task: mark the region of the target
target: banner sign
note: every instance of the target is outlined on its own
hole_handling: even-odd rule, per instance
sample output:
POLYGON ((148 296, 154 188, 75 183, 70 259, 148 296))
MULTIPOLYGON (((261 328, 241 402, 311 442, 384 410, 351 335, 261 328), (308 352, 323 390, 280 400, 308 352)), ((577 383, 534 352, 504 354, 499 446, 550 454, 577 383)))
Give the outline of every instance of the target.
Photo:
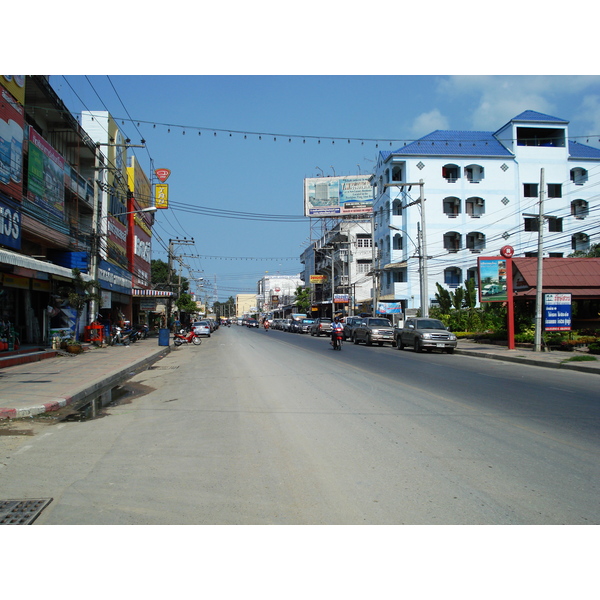
POLYGON ((326 276, 324 275, 310 275, 310 283, 321 284, 326 280, 326 276))
POLYGON ((22 174, 24 131, 24 109, 2 85, 0 85, 0 190, 16 200, 21 201, 23 192, 22 174))
POLYGON ((370 176, 364 175, 357 176, 331 177, 308 178, 304 180, 304 191, 305 217, 355 216, 363 215, 368 216, 372 213, 373 201, 373 189, 369 181, 370 176))
POLYGON ((168 184, 155 184, 155 205, 157 209, 168 209, 168 184))
POLYGON ((334 303, 349 303, 349 295, 347 294, 334 294, 334 303))
POLYGON ((402 302, 382 302, 378 304, 377 314, 402 314, 402 302))
POLYGON ((572 306, 570 293, 561 294, 551 293, 546 293, 544 296, 544 329, 547 331, 566 331, 571 330, 571 312, 572 306))

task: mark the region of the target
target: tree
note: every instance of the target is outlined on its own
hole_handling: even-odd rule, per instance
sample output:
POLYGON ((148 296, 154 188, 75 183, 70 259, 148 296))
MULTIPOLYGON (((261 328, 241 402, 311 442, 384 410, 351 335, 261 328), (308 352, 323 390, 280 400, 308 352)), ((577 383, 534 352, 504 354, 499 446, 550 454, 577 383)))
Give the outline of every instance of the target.
POLYGON ((571 257, 600 257, 600 243, 596 243, 591 245, 590 249, 587 251, 576 251, 568 256, 571 257))
POLYGON ((179 311, 189 313, 194 313, 197 309, 197 305, 190 294, 186 292, 182 292, 175 303, 179 311))
POLYGON ((443 314, 447 314, 450 312, 453 302, 449 291, 444 288, 438 283, 436 284, 438 291, 435 295, 436 299, 438 302, 440 310, 443 314))
MULTIPOLYGON (((173 269, 171 269, 171 275, 169 279, 169 265, 160 259, 153 259, 151 262, 151 282, 154 287, 160 287, 164 290, 170 280, 171 283, 171 287, 177 287, 179 283, 179 274, 173 269)), ((181 287, 180 292, 187 292, 189 289, 189 283, 188 279, 182 276, 181 279, 181 287)))
POLYGON ((295 291, 295 305, 300 313, 307 314, 309 310, 311 305, 310 298, 310 288, 303 288, 302 286, 298 286, 295 291))

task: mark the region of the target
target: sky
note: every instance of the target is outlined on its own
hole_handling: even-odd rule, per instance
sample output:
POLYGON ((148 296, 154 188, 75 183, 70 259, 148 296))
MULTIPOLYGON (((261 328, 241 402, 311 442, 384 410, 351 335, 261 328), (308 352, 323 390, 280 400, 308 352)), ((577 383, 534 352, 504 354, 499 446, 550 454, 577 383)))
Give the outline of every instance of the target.
POLYGON ((156 168, 169 168, 169 209, 157 213, 152 257, 167 261, 168 239, 193 238, 194 244, 175 248, 190 268, 184 276, 203 277, 209 291, 223 301, 237 293, 255 293, 257 281, 266 274, 296 275, 303 269, 298 259, 311 238, 310 219, 303 217, 303 178, 321 176, 370 174, 381 150, 393 150, 436 129, 495 131, 523 110, 534 110, 570 121, 569 133, 581 142, 600 147, 600 76, 339 75, 51 75, 50 84, 75 116, 83 110, 108 110, 134 145, 144 139, 146 148, 132 150, 148 174, 156 168))

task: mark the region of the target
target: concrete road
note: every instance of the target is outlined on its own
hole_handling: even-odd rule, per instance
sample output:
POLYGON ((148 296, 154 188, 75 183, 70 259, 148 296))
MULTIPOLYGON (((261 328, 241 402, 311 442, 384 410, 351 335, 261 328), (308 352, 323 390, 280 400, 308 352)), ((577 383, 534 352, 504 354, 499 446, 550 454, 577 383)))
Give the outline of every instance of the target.
POLYGON ((55 498, 35 524, 599 524, 598 482, 600 478, 597 376, 559 372, 452 355, 417 355, 388 348, 346 346, 334 354, 325 339, 234 326, 221 329, 198 347, 182 347, 131 380, 136 393, 96 420, 35 426, 33 436, 0 440, 0 486, 3 498, 55 498))

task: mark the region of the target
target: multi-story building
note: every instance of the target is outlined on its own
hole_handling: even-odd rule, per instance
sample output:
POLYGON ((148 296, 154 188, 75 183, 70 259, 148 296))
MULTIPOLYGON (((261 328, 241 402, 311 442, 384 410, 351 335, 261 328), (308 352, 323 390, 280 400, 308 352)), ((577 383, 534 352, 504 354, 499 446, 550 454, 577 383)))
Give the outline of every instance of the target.
POLYGON ((123 308, 121 312, 126 318, 132 319, 132 287, 143 288, 148 280, 151 215, 144 213, 144 220, 135 220, 130 212, 148 207, 150 184, 140 176, 138 165, 132 164, 131 189, 128 185, 126 155, 119 150, 118 130, 106 133, 106 144, 92 136, 70 112, 51 86, 47 76, 0 76, 0 310, 0 339, 9 330, 14 330, 22 343, 48 343, 53 330, 81 330, 96 315, 82 314, 76 326, 76 311, 68 305, 67 288, 73 281, 73 267, 80 271, 84 280, 98 279, 102 288, 104 315, 114 317, 111 310, 123 308), (119 217, 110 216, 118 213, 130 213, 119 217))
POLYGON ((257 283, 257 308, 259 313, 270 313, 276 316, 283 317, 284 313, 288 312, 292 313, 292 305, 296 296, 296 289, 304 284, 299 275, 289 276, 276 274, 264 276, 257 283))
POLYGON ((320 239, 314 242, 303 251, 300 261, 304 266, 303 279, 305 283, 310 285, 313 306, 319 315, 331 315, 333 305, 336 313, 353 314, 371 310, 373 283, 372 269, 373 261, 373 251, 370 219, 343 218, 334 221, 330 228, 325 231, 320 239), (311 277, 316 275, 318 280, 311 283, 311 277))
POLYGON ((448 289, 460 286, 467 278, 477 278, 477 259, 479 255, 496 256, 503 245, 513 246, 516 256, 526 257, 537 256, 540 191, 544 199, 544 257, 565 257, 576 250, 585 250, 600 240, 597 213, 600 202, 596 187, 600 182, 600 150, 569 138, 568 121, 532 111, 525 111, 494 132, 470 131, 435 131, 395 151, 381 152, 371 180, 374 188, 374 217, 375 271, 379 274, 377 295, 380 300, 399 303, 405 308, 418 308, 421 289, 419 269, 425 241, 429 302, 435 297, 436 282, 448 289))

